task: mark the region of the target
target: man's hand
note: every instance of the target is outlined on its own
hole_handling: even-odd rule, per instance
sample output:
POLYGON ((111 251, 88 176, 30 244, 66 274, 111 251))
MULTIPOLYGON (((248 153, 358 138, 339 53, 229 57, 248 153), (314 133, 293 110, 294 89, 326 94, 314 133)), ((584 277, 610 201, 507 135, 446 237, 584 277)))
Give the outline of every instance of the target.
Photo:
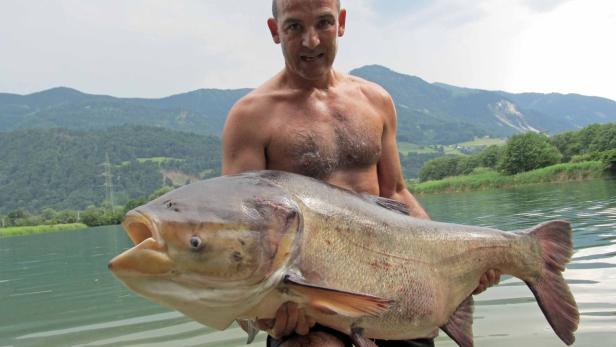
POLYGON ((473 294, 478 294, 484 291, 489 287, 490 287, 499 283, 500 281, 501 272, 497 270, 492 269, 487 272, 481 277, 480 282, 478 286, 474 291, 473 294))
POLYGON ((307 335, 309 331, 315 324, 315 320, 311 317, 307 316, 303 308, 298 308, 298 304, 291 302, 287 302, 279 307, 276 313, 276 317, 273 319, 262 319, 257 321, 257 327, 268 332, 268 334, 275 338, 278 338, 289 335, 294 332, 300 335, 307 335))

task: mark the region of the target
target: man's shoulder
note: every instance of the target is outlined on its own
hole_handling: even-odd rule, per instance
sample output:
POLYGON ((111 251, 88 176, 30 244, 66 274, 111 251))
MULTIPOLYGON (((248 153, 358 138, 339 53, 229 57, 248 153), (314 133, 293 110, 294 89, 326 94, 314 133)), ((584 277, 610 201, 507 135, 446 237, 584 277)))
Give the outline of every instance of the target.
POLYGON ((353 88, 357 89, 367 98, 373 102, 389 102, 391 98, 390 94, 386 91, 384 87, 374 82, 364 79, 360 77, 348 74, 344 75, 347 84, 353 88))
POLYGON ((275 96, 273 92, 260 87, 253 90, 238 100, 232 107, 229 113, 230 116, 237 117, 256 117, 265 113, 263 111, 270 107, 275 96))
POLYGON ((277 75, 251 91, 236 102, 230 111, 238 111, 241 113, 250 113, 259 112, 272 107, 273 104, 279 99, 284 96, 285 92, 278 86, 279 82, 278 81, 279 77, 277 75))

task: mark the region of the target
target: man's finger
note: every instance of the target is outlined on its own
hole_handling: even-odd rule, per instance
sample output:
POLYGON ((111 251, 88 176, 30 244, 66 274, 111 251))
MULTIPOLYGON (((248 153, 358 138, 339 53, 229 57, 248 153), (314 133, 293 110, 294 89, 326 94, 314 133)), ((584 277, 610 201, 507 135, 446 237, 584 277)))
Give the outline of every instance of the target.
POLYGON ((495 281, 496 277, 496 274, 494 270, 489 270, 486 274, 488 279, 487 283, 491 285, 495 281))
POLYGON ((272 319, 261 319, 256 321, 256 326, 261 330, 267 331, 268 330, 272 329, 272 328, 274 324, 274 320, 272 319))
POLYGON ((290 302, 289 302, 287 306, 287 320, 285 329, 283 333, 283 336, 290 335, 296 328, 298 320, 298 307, 296 303, 290 302))
POLYGON ((304 335, 308 334, 309 330, 309 328, 305 312, 303 309, 299 309, 298 312, 297 326, 295 330, 296 333, 300 335, 304 335))
POLYGON ((482 292, 487 288, 489 281, 489 277, 488 273, 484 273, 481 277, 479 281, 479 283, 477 287, 473 292, 473 294, 478 294, 482 292))
POLYGON ((284 332, 286 328, 288 315, 288 308, 287 302, 278 308, 273 328, 270 330, 269 334, 275 338, 279 338, 285 336, 284 332))
POLYGON ((494 273, 494 278, 492 282, 492 285, 495 285, 499 283, 501 278, 501 272, 497 270, 495 270, 494 273))
POLYGON ((312 317, 311 316, 307 316, 306 319, 308 327, 311 328, 315 326, 316 322, 316 320, 312 317))
POLYGON ((491 286, 498 284, 500 281, 500 275, 501 275, 500 271, 496 270, 492 269, 494 270, 490 270, 487 272, 488 280, 487 285, 488 287, 491 286))

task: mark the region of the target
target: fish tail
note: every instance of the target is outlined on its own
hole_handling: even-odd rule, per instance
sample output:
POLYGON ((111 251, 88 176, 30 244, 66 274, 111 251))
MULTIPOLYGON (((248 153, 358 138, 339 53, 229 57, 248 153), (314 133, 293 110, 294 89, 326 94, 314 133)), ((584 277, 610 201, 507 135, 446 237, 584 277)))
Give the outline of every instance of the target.
POLYGON ((558 337, 567 345, 571 345, 575 340, 574 331, 578 328, 579 314, 575 300, 569 288, 562 275, 566 265, 570 261, 572 254, 572 234, 571 225, 565 221, 551 221, 539 225, 525 232, 538 241, 542 264, 539 277, 525 282, 530 288, 549 323, 558 337))

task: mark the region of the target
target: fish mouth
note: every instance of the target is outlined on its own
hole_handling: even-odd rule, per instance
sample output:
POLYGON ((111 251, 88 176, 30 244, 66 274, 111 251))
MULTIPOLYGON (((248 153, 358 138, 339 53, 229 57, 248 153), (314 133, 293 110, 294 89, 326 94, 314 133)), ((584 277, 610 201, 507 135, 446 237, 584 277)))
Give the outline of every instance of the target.
POLYGON ((167 254, 165 245, 161 240, 161 236, 158 230, 157 222, 140 211, 134 210, 128 212, 122 224, 135 246, 125 251, 111 260, 108 264, 108 269, 112 271, 116 276, 124 277, 168 275, 173 269, 173 263, 167 254))
POLYGON ((141 211, 135 210, 131 210, 126 215, 122 223, 123 226, 134 245, 138 245, 148 238, 153 238, 158 243, 162 245, 163 243, 158 227, 158 223, 141 211))

